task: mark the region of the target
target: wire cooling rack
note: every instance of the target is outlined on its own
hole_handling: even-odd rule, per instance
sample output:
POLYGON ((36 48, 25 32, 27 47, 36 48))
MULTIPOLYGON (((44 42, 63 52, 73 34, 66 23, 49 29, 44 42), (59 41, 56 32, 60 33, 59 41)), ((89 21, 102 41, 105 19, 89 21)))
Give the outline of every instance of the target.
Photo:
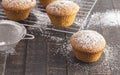
POLYGON ((80 6, 80 11, 79 11, 75 21, 73 25, 71 27, 63 28, 63 29, 55 27, 56 26, 51 26, 51 28, 46 28, 46 30, 50 30, 60 32, 72 34, 77 31, 81 29, 85 29, 83 28, 85 27, 90 14, 91 14, 91 12, 93 9, 97 1, 98 0, 72 0, 80 6))
MULTIPOLYGON (((37 5, 32 11, 28 19, 20 21, 18 22, 24 24, 26 26, 35 27, 40 29, 42 33, 43 30, 44 32, 47 31, 54 31, 59 32, 72 34, 77 31, 81 29, 84 29, 85 25, 86 27, 87 20, 97 1, 98 0, 71 0, 73 1, 79 5, 80 7, 80 11, 79 11, 75 21, 74 24, 70 27, 64 28, 60 28, 56 27, 50 23, 50 20, 49 20, 45 10, 45 8, 40 5, 39 1, 37 1, 37 5)), ((7 19, 3 9, 1 5, 0 8, 0 19, 7 19)))

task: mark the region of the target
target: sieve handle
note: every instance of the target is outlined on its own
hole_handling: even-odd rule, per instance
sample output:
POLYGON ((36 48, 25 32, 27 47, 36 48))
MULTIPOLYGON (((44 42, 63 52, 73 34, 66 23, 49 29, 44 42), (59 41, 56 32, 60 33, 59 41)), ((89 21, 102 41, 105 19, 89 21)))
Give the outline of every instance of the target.
POLYGON ((34 35, 30 34, 26 34, 24 38, 22 39, 34 39, 35 38, 34 35))

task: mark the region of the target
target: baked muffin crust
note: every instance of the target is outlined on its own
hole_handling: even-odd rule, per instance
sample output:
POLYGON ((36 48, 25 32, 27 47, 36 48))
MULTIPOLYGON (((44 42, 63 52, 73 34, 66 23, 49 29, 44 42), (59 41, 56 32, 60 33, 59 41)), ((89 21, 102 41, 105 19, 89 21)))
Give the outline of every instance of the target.
POLYGON ((50 14, 60 16, 58 15, 62 16, 71 15, 79 11, 79 6, 75 3, 71 1, 66 1, 62 0, 60 1, 56 1, 50 4, 46 7, 46 11, 50 14))
POLYGON ((36 4, 36 0, 2 0, 2 5, 5 9, 10 10, 22 10, 31 8, 35 6, 36 4))
POLYGON ((75 50, 82 51, 80 52, 94 53, 101 51, 105 48, 106 42, 103 36, 97 32, 92 30, 83 30, 79 31, 72 36, 70 40, 71 42, 71 44, 75 50))

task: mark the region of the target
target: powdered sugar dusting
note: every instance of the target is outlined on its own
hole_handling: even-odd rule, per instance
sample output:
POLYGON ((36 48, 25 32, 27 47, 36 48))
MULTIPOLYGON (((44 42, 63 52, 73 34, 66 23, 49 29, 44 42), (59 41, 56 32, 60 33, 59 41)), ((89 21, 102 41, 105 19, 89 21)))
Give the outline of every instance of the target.
POLYGON ((3 45, 7 44, 4 42, 0 42, 0 46, 3 45))
POLYGON ((119 63, 119 49, 120 49, 119 45, 113 45, 115 46, 107 45, 105 51, 104 49, 106 61, 109 62, 110 62, 111 68, 111 70, 117 70, 115 69, 120 70, 120 65, 118 65, 119 63), (113 51, 114 51, 114 52, 113 53, 113 51))
POLYGON ((36 2, 36 0, 2 0, 2 5, 7 8, 17 8, 21 9, 22 8, 26 8, 35 6, 36 2))
POLYGON ((104 37, 100 34, 95 31, 89 30, 82 30, 76 33, 72 36, 71 41, 72 46, 74 46, 74 48, 81 48, 88 49, 92 51, 100 50, 104 48, 106 43, 104 37))
POLYGON ((37 19, 36 25, 37 23, 36 28, 37 26, 40 27, 38 26, 45 28, 46 26, 51 24, 50 21, 50 20, 46 14, 47 13, 45 13, 38 11, 37 12, 34 8, 34 10, 32 10, 32 12, 36 17, 37 19), (36 14, 34 14, 34 13, 35 13, 36 14))
POLYGON ((63 56, 65 56, 69 55, 72 50, 72 49, 71 45, 67 42, 65 42, 61 44, 56 44, 57 47, 56 48, 52 48, 52 52, 54 50, 53 56, 54 55, 59 54, 63 56))
POLYGON ((64 56, 67 56, 72 50, 71 45, 69 44, 63 44, 62 47, 57 49, 56 54, 60 53, 61 54, 64 56))
MULTIPOLYGON (((63 41, 63 39, 59 37, 51 36, 50 35, 50 39, 57 42, 63 41)), ((47 37, 48 37, 48 36, 47 35, 47 37)))
POLYGON ((73 2, 71 1, 67 1, 63 0, 61 1, 56 1, 48 5, 46 9, 50 14, 54 14, 58 15, 56 14, 61 15, 68 14, 74 12, 78 12, 79 8, 79 6, 73 2), (69 11, 68 12, 68 10, 69 10, 69 11))
POLYGON ((50 20, 46 14, 47 13, 44 13, 38 10, 39 9, 34 9, 31 11, 32 15, 33 13, 36 18, 37 18, 35 22, 35 25, 27 25, 27 24, 24 26, 28 26, 30 30, 38 30, 38 29, 42 32, 40 33, 44 33, 46 29, 50 24, 51 26, 51 24, 50 20))
POLYGON ((107 45, 104 51, 105 52, 106 60, 107 61, 114 59, 115 59, 114 54, 116 52, 113 53, 114 48, 117 48, 109 45, 107 45))
POLYGON ((92 26, 93 28, 94 25, 99 26, 119 26, 120 24, 120 11, 118 10, 110 10, 108 11, 107 11, 103 13, 98 12, 93 14, 91 17, 90 21, 88 26, 91 27, 92 26))

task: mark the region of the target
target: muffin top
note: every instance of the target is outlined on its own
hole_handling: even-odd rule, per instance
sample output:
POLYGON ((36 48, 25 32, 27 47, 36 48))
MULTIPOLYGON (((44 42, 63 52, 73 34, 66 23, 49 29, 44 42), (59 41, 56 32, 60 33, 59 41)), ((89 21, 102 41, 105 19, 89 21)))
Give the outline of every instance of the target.
POLYGON ((92 30, 83 30, 79 31, 77 33, 73 34, 70 40, 72 47, 76 50, 80 50, 78 51, 93 53, 101 51, 105 48, 106 42, 103 36, 97 32, 92 30))
POLYGON ((2 0, 2 5, 5 9, 12 10, 21 10, 28 9, 35 6, 36 4, 36 0, 2 0))
POLYGON ((46 8, 46 10, 49 14, 54 15, 63 16, 67 15, 71 15, 79 11, 79 6, 75 3, 71 1, 66 1, 62 0, 60 1, 56 1, 52 3, 49 4, 46 8))

